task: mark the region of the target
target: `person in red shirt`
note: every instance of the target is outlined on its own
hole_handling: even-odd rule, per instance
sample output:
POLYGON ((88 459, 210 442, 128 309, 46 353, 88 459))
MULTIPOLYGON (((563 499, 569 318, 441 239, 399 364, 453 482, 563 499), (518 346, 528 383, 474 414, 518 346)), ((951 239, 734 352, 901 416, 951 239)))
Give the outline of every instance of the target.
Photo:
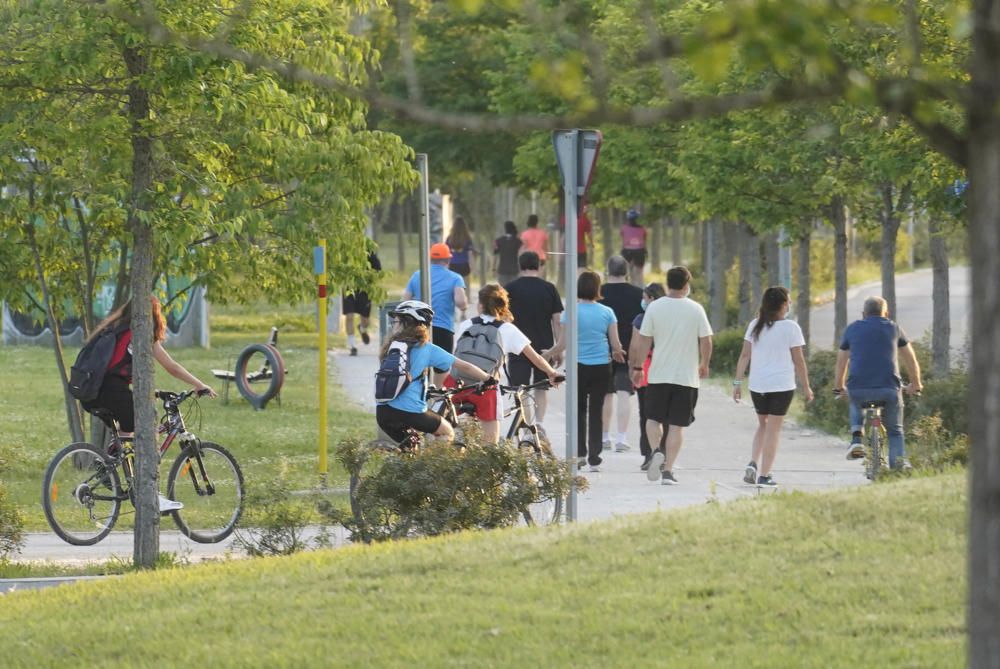
MULTIPOLYGON (((588 267, 588 251, 592 246, 592 227, 591 222, 587 215, 587 206, 584 202, 579 208, 577 220, 577 267, 579 271, 588 267)), ((565 233, 565 213, 560 220, 561 226, 565 233)))

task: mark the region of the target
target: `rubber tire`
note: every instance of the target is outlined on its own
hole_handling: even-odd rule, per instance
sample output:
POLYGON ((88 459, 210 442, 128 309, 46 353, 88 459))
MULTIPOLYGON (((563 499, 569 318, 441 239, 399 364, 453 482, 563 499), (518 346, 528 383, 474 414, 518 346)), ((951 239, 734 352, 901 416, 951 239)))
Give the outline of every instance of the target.
MULTIPOLYGON (((543 526, 557 524, 562 515, 563 507, 563 497, 558 497, 553 500, 554 506, 551 514, 547 514, 548 517, 539 521, 534 518, 529 507, 522 510, 522 515, 526 523, 530 526, 543 526)), ((534 452, 536 457, 540 457, 548 459, 555 459, 550 446, 544 441, 535 442, 534 440, 523 440, 517 445, 521 448, 531 448, 534 452)))
POLYGON ((275 397, 282 387, 285 374, 285 367, 281 355, 274 346, 267 344, 251 344, 244 348, 240 353, 237 359, 234 373, 236 385, 241 395, 257 410, 263 410, 269 401, 275 397), (268 387, 260 394, 253 392, 247 379, 247 365, 255 353, 263 354, 270 364, 272 375, 268 387))
MULTIPOLYGON (((202 441, 198 447, 201 451, 210 450, 215 451, 229 462, 236 474, 240 493, 236 512, 226 527, 219 532, 211 534, 192 529, 183 518, 184 509, 169 512, 177 526, 184 535, 196 542, 206 544, 217 543, 225 539, 232 534, 241 518, 244 506, 246 493, 243 473, 238 463, 232 454, 225 448, 213 442, 202 441)), ((167 497, 173 500, 176 485, 181 469, 196 447, 190 445, 184 448, 172 465, 168 475, 167 486, 167 497)), ((212 472, 207 472, 208 477, 212 477, 212 472)))
POLYGON ((42 484, 42 506, 47 521, 54 533, 63 540, 72 545, 85 546, 95 545, 102 540, 111 532, 119 517, 121 506, 121 499, 114 502, 110 519, 105 528, 92 538, 86 539, 80 539, 67 533, 53 517, 49 495, 47 493, 50 487, 52 478, 59 464, 73 453, 83 450, 89 451, 95 459, 102 460, 111 476, 114 490, 112 491, 117 498, 121 492, 121 484, 117 468, 112 466, 112 461, 102 451, 91 444, 83 442, 77 442, 69 445, 60 450, 52 459, 46 469, 42 484))

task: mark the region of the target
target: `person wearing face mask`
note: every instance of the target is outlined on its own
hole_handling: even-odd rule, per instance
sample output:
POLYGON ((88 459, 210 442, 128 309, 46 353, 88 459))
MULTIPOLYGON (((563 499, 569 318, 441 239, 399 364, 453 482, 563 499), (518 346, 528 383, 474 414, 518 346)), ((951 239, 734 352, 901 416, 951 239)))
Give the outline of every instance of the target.
MULTIPOLYGON (((610 452, 613 446, 615 452, 625 452, 631 449, 627 441, 626 432, 631 413, 631 398, 635 391, 630 377, 627 359, 624 363, 612 362, 612 373, 605 397, 602 412, 602 450, 610 452), (613 412, 615 420, 613 425, 612 418, 613 412)), ((601 303, 612 309, 616 317, 619 341, 627 352, 632 338, 632 323, 635 317, 641 313, 640 304, 643 298, 643 290, 627 281, 628 263, 621 255, 612 255, 607 262, 607 280, 601 287, 601 303)))
MULTIPOLYGON (((643 375, 640 382, 635 384, 639 412, 640 438, 640 453, 643 457, 643 461, 640 467, 641 471, 648 471, 653 452, 648 437, 645 427, 646 421, 645 398, 648 381, 648 373, 652 357, 652 350, 642 362, 643 375)), ((637 354, 633 349, 637 346, 638 338, 647 307, 652 302, 666 295, 665 287, 657 282, 651 282, 643 290, 643 297, 640 303, 641 312, 633 319, 632 324, 633 331, 629 353, 629 359, 638 361, 637 354)), ((659 447, 661 451, 665 445, 662 438, 659 447)))
POLYGON ((703 306, 689 298, 691 275, 687 267, 677 266, 667 272, 667 295, 648 306, 637 339, 635 354, 631 366, 633 383, 641 382, 643 373, 642 362, 654 345, 646 395, 646 431, 651 444, 658 444, 666 432, 665 453, 658 450, 653 453, 647 472, 649 480, 661 479, 661 485, 677 485, 673 467, 683 443, 683 429, 694 421, 694 411, 698 397, 699 379, 708 377, 712 348, 712 330, 703 306))

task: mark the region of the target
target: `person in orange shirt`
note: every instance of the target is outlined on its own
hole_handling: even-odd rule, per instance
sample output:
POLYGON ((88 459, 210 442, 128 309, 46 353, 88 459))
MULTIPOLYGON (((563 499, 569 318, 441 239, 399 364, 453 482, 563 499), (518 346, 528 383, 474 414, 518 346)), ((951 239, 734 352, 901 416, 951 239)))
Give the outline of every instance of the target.
POLYGON ((539 258, 540 268, 544 272, 548 242, 548 233, 543 229, 538 227, 538 217, 535 213, 528 216, 526 224, 526 228, 520 235, 523 246, 520 252, 531 251, 537 254, 539 258))

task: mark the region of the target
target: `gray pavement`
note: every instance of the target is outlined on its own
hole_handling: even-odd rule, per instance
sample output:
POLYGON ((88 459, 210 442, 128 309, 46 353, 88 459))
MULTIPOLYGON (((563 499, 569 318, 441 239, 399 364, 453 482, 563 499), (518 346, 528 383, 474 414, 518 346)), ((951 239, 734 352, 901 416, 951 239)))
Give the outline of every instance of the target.
MULTIPOLYGON (((689 506, 715 500, 721 501, 776 492, 742 483, 743 470, 750 457, 751 443, 757 420, 749 399, 737 405, 720 387, 718 382, 707 382, 701 390, 694 424, 685 431, 685 442, 674 471, 680 485, 666 486, 649 482, 639 468, 642 459, 638 452, 638 422, 635 398, 631 399, 635 417, 629 424, 628 441, 632 448, 631 452, 606 454, 599 473, 584 472, 591 488, 578 496, 578 520, 585 521, 603 519, 623 514, 689 506)), ((861 464, 845 460, 845 440, 804 428, 789 421, 785 426, 774 472, 780 490, 812 491, 865 483, 861 464)), ((349 388, 352 399, 365 409, 374 414, 373 377, 377 367, 375 342, 359 349, 359 355, 351 358, 346 351, 330 352, 340 381, 349 388)), ((560 454, 565 453, 565 392, 561 388, 549 392, 549 406, 543 425, 555 451, 560 454)), ((371 428, 374 436, 375 426, 373 415, 371 428)))

